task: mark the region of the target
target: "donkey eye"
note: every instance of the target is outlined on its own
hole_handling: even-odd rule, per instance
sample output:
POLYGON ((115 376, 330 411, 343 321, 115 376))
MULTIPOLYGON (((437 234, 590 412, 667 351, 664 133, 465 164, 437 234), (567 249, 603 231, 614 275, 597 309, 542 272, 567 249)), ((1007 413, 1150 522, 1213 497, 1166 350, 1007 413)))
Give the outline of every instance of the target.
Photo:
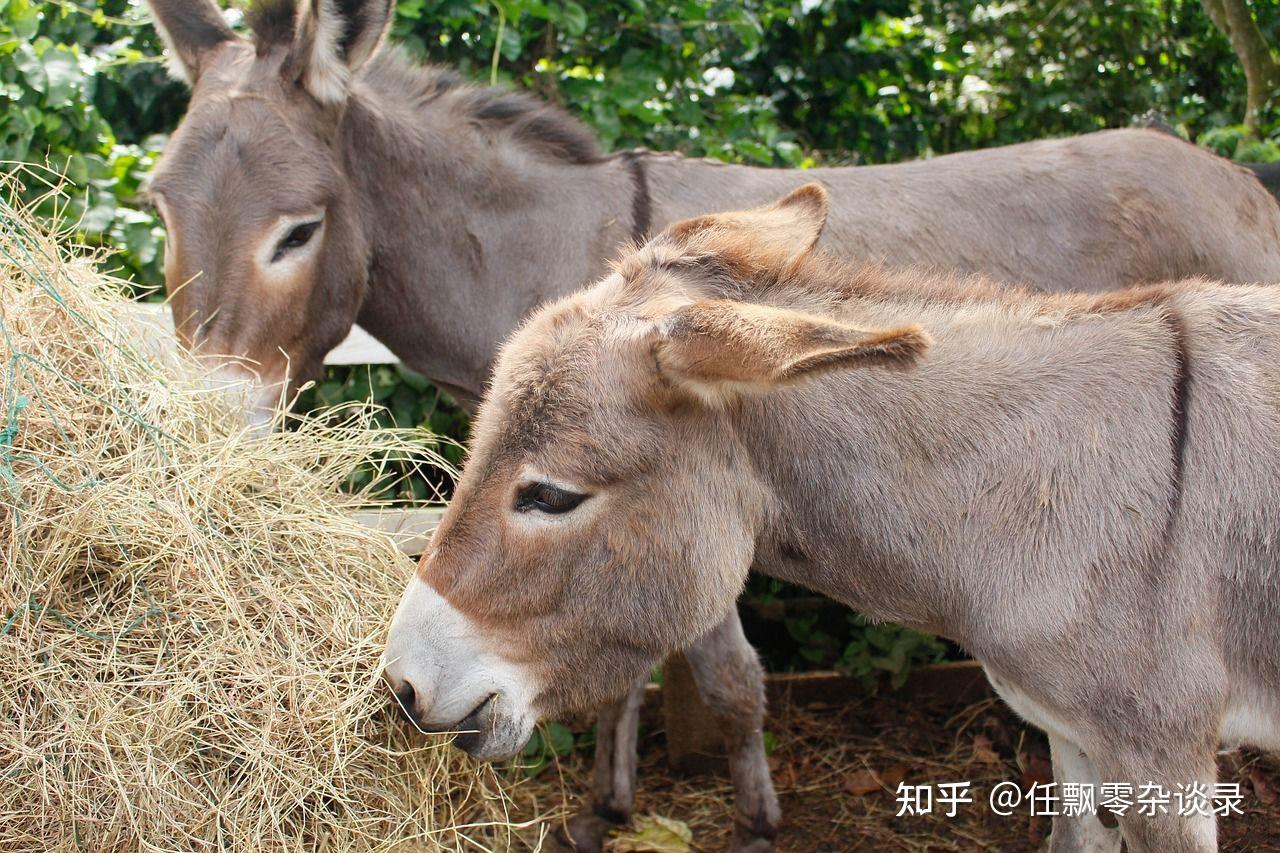
POLYGON ((589 495, 569 491, 546 483, 534 483, 521 490, 517 497, 515 511, 522 512, 537 511, 549 514, 561 514, 571 511, 584 501, 589 495))
POLYGON ((277 261, 289 250, 299 248, 307 244, 321 225, 322 220, 315 220, 295 225, 279 243, 271 261, 277 261))

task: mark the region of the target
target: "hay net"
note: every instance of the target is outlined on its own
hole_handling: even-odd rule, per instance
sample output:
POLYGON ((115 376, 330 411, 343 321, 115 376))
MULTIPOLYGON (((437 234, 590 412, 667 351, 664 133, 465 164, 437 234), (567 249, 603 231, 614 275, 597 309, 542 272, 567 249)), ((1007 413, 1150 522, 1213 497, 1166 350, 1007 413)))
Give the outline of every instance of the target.
POLYGON ((0 185, 0 645, 0 850, 364 850, 397 846, 506 848, 505 802, 489 772, 459 768, 453 751, 406 730, 390 711, 376 671, 385 627, 412 566, 388 539, 345 517, 369 495, 343 495, 338 487, 356 466, 421 456, 421 444, 403 432, 372 429, 367 412, 309 420, 260 440, 250 438, 221 395, 210 391, 195 363, 172 347, 151 348, 126 317, 130 300, 119 284, 97 272, 92 260, 72 253, 14 202, 13 184, 0 185))

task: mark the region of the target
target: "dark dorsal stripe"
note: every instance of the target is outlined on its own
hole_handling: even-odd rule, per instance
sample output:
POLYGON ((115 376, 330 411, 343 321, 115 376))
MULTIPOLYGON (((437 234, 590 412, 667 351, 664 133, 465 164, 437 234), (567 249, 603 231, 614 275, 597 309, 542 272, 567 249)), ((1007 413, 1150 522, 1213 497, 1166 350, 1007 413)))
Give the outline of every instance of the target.
POLYGON ((1187 343, 1187 328, 1182 314, 1165 300, 1163 318, 1170 334, 1174 359, 1173 394, 1171 402, 1171 413, 1172 487, 1173 491, 1164 536, 1165 548, 1169 547, 1173 528, 1177 520, 1183 497, 1186 449, 1188 438, 1188 425, 1191 389, 1190 359, 1187 343))
POLYGON ((652 212, 647 170, 645 159, 648 153, 646 149, 634 149, 621 152, 618 156, 622 158, 628 167, 633 182, 631 240, 637 244, 645 243, 650 235, 652 212))

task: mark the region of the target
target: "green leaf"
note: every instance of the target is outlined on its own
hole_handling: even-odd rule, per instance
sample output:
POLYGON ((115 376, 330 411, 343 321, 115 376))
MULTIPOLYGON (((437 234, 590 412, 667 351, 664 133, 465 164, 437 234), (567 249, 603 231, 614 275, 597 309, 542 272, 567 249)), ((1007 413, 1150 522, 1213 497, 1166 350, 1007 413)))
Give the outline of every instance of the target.
POLYGON ((81 227, 90 232, 104 232, 108 230, 116 212, 117 206, 115 197, 109 193, 101 193, 96 195, 94 203, 88 208, 81 220, 81 227))
POLYGON ((563 757, 571 753, 574 747, 574 737, 569 728, 559 722, 550 722, 545 725, 549 739, 550 748, 555 755, 563 757))
POLYGON ((46 82, 45 97, 47 104, 54 107, 62 106, 80 101, 83 94, 84 75, 80 68, 77 57, 69 51, 61 48, 53 48, 45 52, 41 59, 46 82))
POLYGON ((567 35, 574 37, 580 36, 585 32, 588 22, 588 17, 584 8, 572 0, 566 0, 560 8, 555 20, 567 35))
POLYGON ((425 0, 398 0, 395 10, 397 17, 414 21, 418 20, 422 17, 425 4, 425 0))
POLYGON ((33 45, 26 43, 20 43, 13 56, 13 65, 24 75, 27 86, 36 92, 43 94, 47 88, 47 75, 43 64, 33 45))
POLYGON ((25 0, 11 0, 4 11, 7 18, 4 22, 18 41, 26 41, 32 39, 38 30, 39 22, 39 10, 36 5, 25 0))

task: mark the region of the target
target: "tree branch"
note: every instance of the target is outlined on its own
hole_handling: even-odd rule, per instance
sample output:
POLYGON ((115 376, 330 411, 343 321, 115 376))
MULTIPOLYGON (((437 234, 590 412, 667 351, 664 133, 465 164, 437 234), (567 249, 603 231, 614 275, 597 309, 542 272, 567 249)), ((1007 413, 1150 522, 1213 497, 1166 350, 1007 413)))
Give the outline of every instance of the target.
POLYGON ((1248 0, 1201 0, 1202 5, 1217 28, 1227 37, 1242 65, 1246 79, 1246 113, 1243 121, 1250 131, 1256 130, 1263 111, 1280 87, 1280 63, 1267 43, 1251 13, 1248 0))

